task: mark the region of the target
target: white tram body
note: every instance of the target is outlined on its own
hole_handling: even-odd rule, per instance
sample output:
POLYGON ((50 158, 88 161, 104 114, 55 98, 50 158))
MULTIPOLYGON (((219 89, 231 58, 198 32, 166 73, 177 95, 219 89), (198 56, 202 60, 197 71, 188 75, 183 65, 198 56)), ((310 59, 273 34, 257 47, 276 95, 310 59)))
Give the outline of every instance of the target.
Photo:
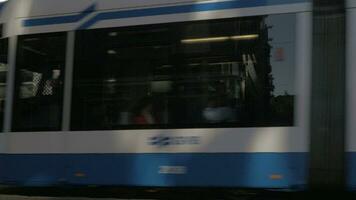
POLYGON ((6 77, 2 85, 2 95, 3 131, 0 135, 0 180, 1 184, 28 186, 79 185, 174 186, 272 188, 305 187, 307 180, 309 137, 309 112, 311 57, 311 3, 307 0, 85 0, 11 0, 1 5, 2 44, 8 46, 8 52, 3 50, 0 68, 6 77))

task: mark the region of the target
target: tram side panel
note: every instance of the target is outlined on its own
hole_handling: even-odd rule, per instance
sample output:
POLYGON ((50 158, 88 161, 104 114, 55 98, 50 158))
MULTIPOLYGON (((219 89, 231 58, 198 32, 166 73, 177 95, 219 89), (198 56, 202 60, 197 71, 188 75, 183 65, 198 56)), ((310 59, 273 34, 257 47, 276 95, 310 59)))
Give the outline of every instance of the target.
POLYGON ((354 36, 356 33, 356 11, 355 7, 356 5, 354 1, 349 1, 347 11, 347 24, 346 28, 347 32, 346 44, 347 48, 347 106, 347 126, 346 149, 347 153, 346 160, 347 171, 346 175, 349 189, 356 190, 356 128, 356 91, 355 87, 356 83, 356 64, 355 60, 356 44, 356 40, 354 36))
MULTIPOLYGON (((309 14, 291 12, 283 14, 276 13, 280 5, 273 7, 275 13, 241 17, 239 13, 232 14, 238 3, 229 3, 213 5, 169 8, 170 12, 188 9, 191 13, 170 13, 169 18, 180 22, 160 24, 166 15, 159 15, 164 8, 148 10, 144 8, 127 12, 117 11, 100 15, 114 18, 101 18, 99 25, 110 29, 76 31, 74 64, 71 125, 68 132, 61 131, 60 116, 62 106, 57 95, 64 93, 62 86, 65 65, 66 33, 54 33, 18 36, 18 47, 12 132, 3 135, 0 171, 2 183, 31 186, 67 184, 76 185, 180 186, 200 186, 270 188, 289 188, 306 184, 307 164, 307 127, 305 119, 307 115, 309 51, 309 14), (146 16, 146 26, 113 27, 130 25, 137 23, 131 16, 146 16), (227 8, 221 6, 235 6, 229 10, 229 19, 223 19, 215 9, 227 8), (153 108, 157 109, 155 114, 147 118, 147 109, 152 113, 153 108), (206 9, 203 14, 192 8, 206 9), (188 16, 194 16, 194 20, 187 21, 188 16), (124 21, 125 13, 130 14, 124 21)), ((43 29, 47 32, 57 24, 47 24, 43 29)), ((262 12, 261 6, 253 12, 262 12)), ((37 26, 37 32, 43 27, 37 26)))

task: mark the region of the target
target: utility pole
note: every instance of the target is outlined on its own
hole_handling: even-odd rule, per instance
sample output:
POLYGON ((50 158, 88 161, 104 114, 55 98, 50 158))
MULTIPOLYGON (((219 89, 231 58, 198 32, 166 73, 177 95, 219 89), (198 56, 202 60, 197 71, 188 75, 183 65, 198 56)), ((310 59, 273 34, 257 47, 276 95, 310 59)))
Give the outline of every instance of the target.
POLYGON ((345 74, 346 69, 345 62, 345 0, 313 0, 313 49, 311 109, 311 118, 310 135, 311 133, 309 184, 311 190, 334 191, 342 191, 345 187, 345 167, 344 163, 345 155, 345 86, 346 85, 345 74))

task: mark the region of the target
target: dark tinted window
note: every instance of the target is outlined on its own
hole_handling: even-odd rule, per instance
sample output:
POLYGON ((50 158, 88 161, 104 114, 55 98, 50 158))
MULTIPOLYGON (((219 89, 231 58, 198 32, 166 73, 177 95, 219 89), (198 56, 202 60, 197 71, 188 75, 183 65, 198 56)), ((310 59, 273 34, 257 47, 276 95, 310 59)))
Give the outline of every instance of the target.
POLYGON ((284 126, 293 125, 294 76, 294 33, 295 19, 294 15, 283 15, 281 16, 265 16, 155 25, 94 30, 77 31, 76 40, 71 127, 74 130, 157 128, 231 127, 284 126), (275 71, 274 64, 278 67, 275 71))
POLYGON ((8 52, 8 39, 0 39, 0 130, 2 130, 3 126, 4 116, 4 112, 6 88, 6 78, 7 74, 8 52))
POLYGON ((66 33, 55 33, 53 34, 45 34, 24 36, 20 36, 18 40, 18 48, 16 64, 16 80, 14 104, 13 125, 13 131, 51 131, 60 130, 62 109, 63 87, 63 80, 65 59, 66 33))

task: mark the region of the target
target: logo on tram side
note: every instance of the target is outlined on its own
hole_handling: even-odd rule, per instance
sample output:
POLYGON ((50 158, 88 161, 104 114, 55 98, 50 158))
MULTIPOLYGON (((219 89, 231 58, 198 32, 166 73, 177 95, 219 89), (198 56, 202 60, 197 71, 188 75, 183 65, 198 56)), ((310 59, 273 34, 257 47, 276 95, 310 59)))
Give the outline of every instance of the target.
POLYGON ((161 147, 169 146, 188 145, 196 145, 200 144, 200 137, 196 136, 173 136, 163 135, 159 135, 157 136, 149 137, 148 140, 148 144, 152 146, 156 146, 161 147))

